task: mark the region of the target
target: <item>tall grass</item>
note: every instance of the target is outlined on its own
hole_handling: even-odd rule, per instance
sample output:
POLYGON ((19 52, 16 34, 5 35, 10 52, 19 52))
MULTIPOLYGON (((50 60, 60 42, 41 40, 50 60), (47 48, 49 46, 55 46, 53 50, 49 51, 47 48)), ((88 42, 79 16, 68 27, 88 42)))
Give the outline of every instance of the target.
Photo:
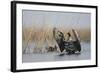
MULTIPOLYGON (((26 43, 26 46, 24 49, 27 48, 27 46, 30 44, 28 43, 35 42, 35 47, 32 49, 39 49, 39 50, 43 49, 43 46, 46 46, 44 47, 49 46, 53 46, 54 48, 55 42, 55 41, 53 37, 53 27, 49 27, 45 26, 41 28, 35 27, 36 26, 33 26, 29 27, 23 27, 22 32, 22 39, 23 43, 26 43)), ((75 29, 78 33, 81 40, 82 41, 90 41, 91 37, 91 33, 89 28, 85 28, 83 29, 75 29)), ((63 32, 66 40, 67 38, 67 32, 70 32, 72 36, 73 40, 74 39, 71 29, 72 28, 66 28, 62 27, 64 28, 58 28, 58 30, 63 32)))

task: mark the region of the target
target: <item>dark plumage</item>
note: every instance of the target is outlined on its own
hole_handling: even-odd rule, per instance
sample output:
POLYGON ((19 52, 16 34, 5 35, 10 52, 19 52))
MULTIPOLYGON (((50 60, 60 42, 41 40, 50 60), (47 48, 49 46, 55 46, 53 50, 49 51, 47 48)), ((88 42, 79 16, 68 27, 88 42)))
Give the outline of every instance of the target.
MULTIPOLYGON (((67 42, 69 41, 65 41, 64 34, 61 32, 56 30, 58 29, 54 28, 53 33, 55 39, 59 47, 61 52, 63 52, 65 49, 67 53, 68 51, 68 54, 72 54, 76 52, 76 51, 80 52, 81 50, 81 46, 79 40, 73 41, 71 41, 67 42), (56 35, 57 35, 57 36, 56 37, 56 35)), ((71 34, 69 33, 67 33, 69 37, 67 38, 71 37, 71 34)))

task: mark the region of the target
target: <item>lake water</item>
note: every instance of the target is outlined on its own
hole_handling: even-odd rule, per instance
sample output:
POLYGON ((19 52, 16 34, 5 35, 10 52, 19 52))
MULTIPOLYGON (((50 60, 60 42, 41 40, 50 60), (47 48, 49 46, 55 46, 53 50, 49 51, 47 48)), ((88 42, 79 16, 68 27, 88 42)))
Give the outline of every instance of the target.
POLYGON ((59 56, 59 53, 55 52, 43 53, 36 53, 32 54, 34 53, 28 54, 22 54, 22 62, 25 62, 23 63, 27 62, 26 63, 29 62, 41 62, 54 61, 63 61, 76 60, 86 60, 91 59, 91 49, 90 45, 91 47, 90 42, 81 42, 81 45, 82 49, 80 54, 76 54, 68 55, 59 56))

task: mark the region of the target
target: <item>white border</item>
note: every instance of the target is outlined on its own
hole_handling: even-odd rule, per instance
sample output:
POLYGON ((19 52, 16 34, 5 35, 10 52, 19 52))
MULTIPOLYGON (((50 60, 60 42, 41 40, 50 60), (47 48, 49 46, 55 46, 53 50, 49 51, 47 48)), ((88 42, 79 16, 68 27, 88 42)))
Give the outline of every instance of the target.
POLYGON ((36 5, 21 4, 17 4, 17 25, 16 23, 17 27, 17 45, 16 49, 17 55, 17 62, 16 60, 17 64, 16 62, 17 66, 17 70, 24 69, 33 69, 44 68, 59 67, 63 67, 78 66, 91 65, 95 65, 96 53, 95 46, 96 48, 95 42, 96 44, 95 39, 97 37, 93 36, 95 35, 95 26, 96 28, 95 23, 96 22, 95 19, 96 19, 95 16, 96 12, 95 14, 95 9, 91 8, 71 7, 66 7, 52 6, 36 5), (31 63, 22 63, 22 9, 33 10, 40 10, 55 11, 60 11, 75 12, 82 12, 91 13, 91 60, 87 60, 71 61, 65 61, 61 62, 63 61, 51 62, 45 62, 33 63, 35 62, 31 63))

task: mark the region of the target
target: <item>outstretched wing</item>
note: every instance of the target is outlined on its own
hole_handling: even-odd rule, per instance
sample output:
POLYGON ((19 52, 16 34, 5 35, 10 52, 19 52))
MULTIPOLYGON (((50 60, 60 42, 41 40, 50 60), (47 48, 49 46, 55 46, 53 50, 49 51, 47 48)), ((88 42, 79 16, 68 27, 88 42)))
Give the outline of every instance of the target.
POLYGON ((72 31, 74 35, 76 42, 75 40, 75 45, 77 51, 78 49, 79 53, 81 51, 81 47, 80 40, 79 36, 76 30, 72 29, 72 31))
POLYGON ((80 41, 80 38, 76 30, 72 29, 72 31, 74 35, 76 41, 80 41))

